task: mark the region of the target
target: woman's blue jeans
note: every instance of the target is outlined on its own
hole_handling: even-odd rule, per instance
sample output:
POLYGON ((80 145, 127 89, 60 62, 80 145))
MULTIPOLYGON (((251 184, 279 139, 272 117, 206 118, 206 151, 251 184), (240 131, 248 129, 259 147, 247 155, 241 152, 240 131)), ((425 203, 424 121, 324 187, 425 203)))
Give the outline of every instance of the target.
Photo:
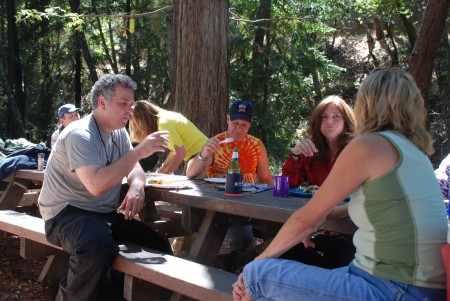
POLYGON ((290 301, 295 300, 310 301, 363 301, 367 300, 379 301, 396 300, 400 301, 421 300, 438 301, 446 299, 446 289, 432 289, 415 286, 376 277, 356 267, 352 264, 346 267, 330 270, 303 264, 295 261, 278 259, 266 259, 264 260, 256 260, 248 264, 243 270, 244 284, 252 299, 258 301, 275 300, 279 301, 283 300, 290 301))

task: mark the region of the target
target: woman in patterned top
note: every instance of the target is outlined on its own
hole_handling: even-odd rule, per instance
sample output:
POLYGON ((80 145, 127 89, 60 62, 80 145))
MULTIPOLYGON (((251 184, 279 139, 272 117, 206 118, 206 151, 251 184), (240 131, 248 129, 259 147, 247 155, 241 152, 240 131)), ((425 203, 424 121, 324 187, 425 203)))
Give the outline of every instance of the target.
MULTIPOLYGON (((186 174, 189 178, 202 176, 213 177, 225 177, 232 158, 232 152, 234 148, 239 148, 239 163, 243 181, 248 182, 259 182, 273 185, 273 178, 270 171, 269 166, 266 148, 261 140, 248 134, 253 117, 252 110, 252 103, 240 100, 235 100, 229 109, 229 114, 227 114, 227 131, 219 134, 207 140, 198 154, 192 159, 188 163, 186 174)), ((242 226, 243 223, 248 223, 247 219, 239 218, 234 218, 229 225, 239 225, 235 227, 231 226, 230 227, 225 240, 229 242, 231 251, 244 250, 253 243, 253 237, 251 225, 242 226)))
POLYGON ((242 176, 244 182, 259 182, 273 185, 273 178, 270 172, 266 148, 261 140, 248 134, 251 124, 253 116, 251 103, 245 101, 237 100, 233 102, 227 115, 227 123, 228 127, 227 131, 219 134, 207 140, 196 157, 189 161, 186 174, 189 177, 197 177, 205 173, 209 177, 225 177, 232 158, 232 152, 234 148, 239 148, 239 162, 242 176))
POLYGON ((303 140, 292 149, 288 159, 285 162, 282 168, 282 175, 289 176, 291 188, 304 184, 321 186, 333 166, 335 161, 342 150, 347 144, 354 131, 355 125, 355 118, 352 110, 346 102, 339 96, 328 96, 319 103, 311 115, 307 132, 308 139, 303 140))

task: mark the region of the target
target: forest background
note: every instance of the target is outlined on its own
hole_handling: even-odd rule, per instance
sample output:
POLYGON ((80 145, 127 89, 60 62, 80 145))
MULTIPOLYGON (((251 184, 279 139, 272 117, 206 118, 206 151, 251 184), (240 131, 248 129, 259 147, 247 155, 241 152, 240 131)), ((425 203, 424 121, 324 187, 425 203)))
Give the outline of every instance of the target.
POLYGON ((139 85, 134 99, 146 99, 168 109, 178 111, 196 124, 209 137, 226 129, 225 118, 230 101, 240 99, 253 102, 255 116, 250 133, 262 139, 267 148, 272 171, 277 174, 291 146, 301 138, 315 104, 328 95, 339 94, 352 105, 360 82, 370 71, 379 66, 396 66, 410 70, 422 91, 428 113, 428 126, 435 140, 436 153, 430 158, 435 166, 450 152, 450 91, 449 0, 228 0, 64 0, 0 0, 0 119, 0 136, 3 140, 23 138, 35 143, 44 142, 49 145, 50 136, 57 126, 56 109, 64 103, 73 103, 87 114, 91 111, 88 94, 94 82, 104 73, 126 73, 139 85))

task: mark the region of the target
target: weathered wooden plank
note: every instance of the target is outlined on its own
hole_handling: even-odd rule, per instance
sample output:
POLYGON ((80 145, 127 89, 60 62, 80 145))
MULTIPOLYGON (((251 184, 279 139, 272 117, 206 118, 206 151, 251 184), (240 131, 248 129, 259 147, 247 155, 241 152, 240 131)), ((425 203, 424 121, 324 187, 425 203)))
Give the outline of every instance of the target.
POLYGON ((27 259, 37 258, 41 257, 45 257, 61 253, 65 253, 66 252, 56 249, 53 245, 51 246, 45 245, 40 242, 37 242, 33 240, 24 238, 25 237, 20 237, 20 256, 27 259))
POLYGON ((15 174, 15 178, 19 178, 26 179, 42 183, 44 179, 45 171, 40 171, 29 169, 20 169, 22 170, 17 170, 15 174))
MULTIPOLYGON (((138 296, 142 296, 142 286, 133 282, 139 279, 195 299, 207 301, 213 300, 218 301, 232 300, 232 290, 231 286, 237 279, 237 275, 177 257, 168 255, 127 243, 120 246, 120 253, 113 262, 113 268, 128 275, 126 291, 129 296, 138 296), (137 289, 136 293, 132 291, 133 287, 137 289)), ((13 211, 0 211, 0 230, 8 232, 60 250, 60 248, 47 242, 44 232, 44 221, 39 218, 13 211)), ((52 254, 38 279, 43 280, 47 277, 62 277, 67 269, 61 262, 68 263, 68 259, 52 254)))
POLYGON ((154 284, 171 290, 194 299, 208 301, 228 301, 232 299, 232 289, 231 285, 237 280, 237 275, 197 263, 184 259, 156 252, 151 250, 127 243, 126 245, 121 245, 120 257, 114 261, 113 268, 128 275, 154 284))
POLYGON ((179 207, 174 206, 162 205, 156 205, 156 208, 161 218, 168 218, 175 221, 181 221, 181 217, 183 213, 183 209, 179 207))
POLYGON ((62 248, 56 246, 47 241, 45 235, 44 226, 44 222, 42 219, 25 214, 10 210, 0 210, 0 230, 14 234, 23 238, 32 240, 51 247, 62 250, 62 248))

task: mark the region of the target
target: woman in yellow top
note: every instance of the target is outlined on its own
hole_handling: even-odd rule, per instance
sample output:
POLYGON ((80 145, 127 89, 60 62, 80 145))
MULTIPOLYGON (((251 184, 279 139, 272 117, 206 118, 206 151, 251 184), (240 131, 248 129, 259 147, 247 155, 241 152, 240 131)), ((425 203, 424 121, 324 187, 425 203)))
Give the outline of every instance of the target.
POLYGON ((162 166, 156 172, 169 174, 178 169, 182 163, 186 163, 191 158, 198 153, 208 138, 190 121, 180 113, 175 112, 163 109, 145 100, 140 100, 135 102, 133 111, 130 118, 129 123, 130 137, 132 142, 140 142, 151 133, 158 131, 164 130, 169 132, 169 139, 168 148, 170 152, 162 166))

